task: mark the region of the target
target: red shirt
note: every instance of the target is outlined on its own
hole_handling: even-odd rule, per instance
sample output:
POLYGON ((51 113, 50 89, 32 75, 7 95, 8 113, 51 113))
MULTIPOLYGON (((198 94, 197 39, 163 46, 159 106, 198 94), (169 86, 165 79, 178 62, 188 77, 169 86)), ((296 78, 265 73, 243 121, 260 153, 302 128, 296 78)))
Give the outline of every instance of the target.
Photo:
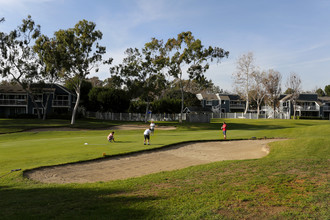
POLYGON ((225 131, 226 131, 226 126, 228 125, 224 124, 222 126, 222 130, 225 131))

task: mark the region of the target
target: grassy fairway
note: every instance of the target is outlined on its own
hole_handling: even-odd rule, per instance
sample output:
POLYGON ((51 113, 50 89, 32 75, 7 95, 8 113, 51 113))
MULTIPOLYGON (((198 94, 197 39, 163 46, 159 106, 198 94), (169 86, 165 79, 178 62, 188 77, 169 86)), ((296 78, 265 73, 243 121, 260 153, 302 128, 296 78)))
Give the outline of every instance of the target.
MULTIPOLYGON (((254 160, 218 162, 169 172, 163 172, 142 177, 125 180, 87 184, 42 184, 23 178, 21 171, 9 173, 13 169, 29 169, 37 167, 86 160, 101 157, 103 152, 111 155, 143 150, 150 147, 143 145, 143 130, 116 131, 115 135, 117 142, 109 144, 105 139, 110 130, 27 132, 0 134, 0 219, 127 219, 277 219, 329 219, 329 189, 330 121, 286 120, 228 120, 228 139, 245 139, 253 137, 277 137, 288 138, 288 140, 271 144, 271 153, 265 158, 254 160)), ((177 126, 177 130, 157 131, 151 140, 151 147, 162 147, 169 144, 192 140, 206 140, 223 139, 219 129, 221 120, 216 120, 209 124, 186 124, 166 123, 166 125, 177 126)), ((67 126, 67 122, 59 120, 46 122, 13 120, 0 120, 0 129, 2 133, 18 131, 35 127, 67 126)), ((86 121, 78 121, 76 127, 87 128, 96 128, 109 127, 114 122, 86 121)))

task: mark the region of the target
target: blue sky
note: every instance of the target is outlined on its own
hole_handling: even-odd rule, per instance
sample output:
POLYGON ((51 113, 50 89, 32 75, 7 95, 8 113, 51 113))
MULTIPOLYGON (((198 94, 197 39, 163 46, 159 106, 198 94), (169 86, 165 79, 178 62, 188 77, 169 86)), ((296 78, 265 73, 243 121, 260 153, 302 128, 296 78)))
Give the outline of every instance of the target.
MULTIPOLYGON (((225 59, 219 64, 213 64, 205 75, 221 88, 232 92, 233 85, 232 74, 235 70, 238 57, 249 52, 253 52, 256 60, 255 64, 262 70, 274 69, 282 73, 282 89, 286 89, 286 81, 291 71, 301 76, 303 91, 312 90, 330 85, 330 1, 326 0, 205 0, 104 0, 82 1, 74 0, 0 0, 0 17, 5 17, 6 21, 0 25, 0 31, 8 32, 16 28, 27 15, 31 15, 33 20, 40 25, 42 33, 52 37, 56 30, 71 28, 80 20, 84 19, 95 22, 104 35, 101 44, 107 47, 106 57, 114 57, 114 65, 121 62, 126 49, 130 47, 140 48, 153 37, 165 40, 174 37, 183 31, 191 31, 195 37, 201 40, 204 46, 216 46, 230 51, 229 59, 225 59)), ((90 75, 104 79, 110 76, 107 67, 102 67, 100 73, 90 75)))

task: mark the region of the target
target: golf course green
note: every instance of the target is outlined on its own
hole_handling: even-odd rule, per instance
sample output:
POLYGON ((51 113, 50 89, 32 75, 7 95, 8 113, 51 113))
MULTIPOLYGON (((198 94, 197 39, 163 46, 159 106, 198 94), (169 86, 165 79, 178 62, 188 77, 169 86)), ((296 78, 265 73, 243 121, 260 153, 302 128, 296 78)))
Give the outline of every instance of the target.
POLYGON ((143 130, 149 126, 143 123, 132 123, 138 125, 137 129, 125 130, 114 130, 116 143, 108 143, 106 139, 113 126, 124 124, 133 124, 128 122, 88 120, 78 120, 74 126, 70 126, 67 120, 54 120, 0 119, 0 219, 307 219, 330 219, 329 205, 330 125, 329 120, 265 120, 225 119, 228 126, 227 139, 232 140, 275 138, 287 139, 282 141, 269 143, 270 153, 265 157, 258 159, 224 161, 190 167, 178 170, 161 172, 140 177, 106 182, 58 184, 45 184, 24 177, 24 171, 40 167, 71 163, 102 158, 104 153, 108 156, 117 155, 165 147, 173 144, 190 141, 224 140, 220 129, 223 119, 215 119, 210 123, 197 124, 169 122, 156 122, 157 126, 170 126, 176 129, 156 129, 151 139, 151 145, 143 145, 143 130))

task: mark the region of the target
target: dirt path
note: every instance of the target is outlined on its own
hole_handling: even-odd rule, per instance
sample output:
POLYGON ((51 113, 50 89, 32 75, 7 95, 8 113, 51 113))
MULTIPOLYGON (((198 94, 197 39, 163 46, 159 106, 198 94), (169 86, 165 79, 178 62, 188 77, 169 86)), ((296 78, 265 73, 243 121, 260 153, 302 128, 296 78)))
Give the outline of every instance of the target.
POLYGON ((108 181, 120 179, 124 179, 146 175, 163 171, 168 171, 185 168, 191 166, 219 161, 228 160, 254 159, 266 156, 269 152, 267 144, 278 140, 274 139, 272 140, 254 140, 232 141, 204 142, 185 144, 181 144, 164 149, 141 153, 137 153, 133 155, 121 156, 94 161, 50 167, 42 168, 26 172, 25 176, 34 180, 46 183, 87 183, 101 181, 108 181))

